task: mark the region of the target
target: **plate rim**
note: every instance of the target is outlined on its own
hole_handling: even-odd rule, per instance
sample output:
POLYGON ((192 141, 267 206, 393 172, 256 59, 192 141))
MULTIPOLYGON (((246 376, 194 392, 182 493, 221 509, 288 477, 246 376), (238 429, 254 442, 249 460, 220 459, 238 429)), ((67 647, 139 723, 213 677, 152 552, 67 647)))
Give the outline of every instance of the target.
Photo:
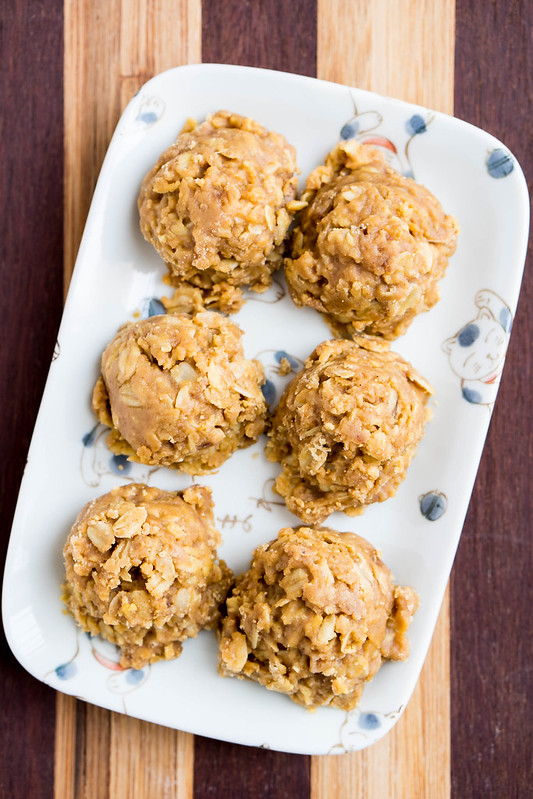
MULTIPOLYGON (((160 82, 183 74, 209 71, 259 74, 314 85, 354 91, 371 99, 376 98, 402 109, 430 111, 438 117, 449 121, 471 135, 489 137, 494 144, 502 147, 512 156, 518 180, 515 193, 518 207, 523 216, 516 226, 523 232, 517 246, 514 261, 517 266, 513 270, 514 282, 511 289, 513 314, 516 310, 527 250, 529 227, 529 195, 525 176, 518 160, 505 144, 489 132, 455 116, 414 103, 352 86, 282 71, 228 64, 201 63, 177 66, 159 73, 145 82, 139 91, 128 103, 121 114, 107 148, 93 193, 90 206, 71 278, 58 333, 58 338, 70 313, 69 306, 73 303, 88 241, 93 216, 108 173, 112 168, 112 152, 120 135, 121 123, 139 93, 147 90, 160 82)), ((77 695, 74 691, 68 691, 68 684, 61 686, 53 685, 37 672, 34 662, 27 658, 19 649, 19 640, 13 628, 14 620, 6 611, 11 565, 18 542, 16 532, 25 483, 26 467, 31 460, 35 434, 39 424, 45 395, 51 385, 51 375, 49 371, 44 388, 29 447, 26 466, 21 481, 10 533, 4 568, 4 575, 2 595, 2 615, 6 640, 13 654, 22 667, 38 680, 68 695, 77 695)), ((111 702, 93 700, 79 697, 86 701, 117 712, 123 712, 111 702)), ((308 748, 301 750, 280 748, 276 750, 305 754, 325 754, 322 748, 311 752, 308 748)), ((234 735, 224 738, 217 734, 215 738, 251 746, 259 746, 246 740, 238 740, 234 735)), ((188 725, 172 726, 158 720, 133 714, 137 717, 177 729, 183 729, 188 725)), ((453 558, 445 582, 446 588, 462 531, 461 523, 453 558)), ((387 728, 380 737, 370 741, 368 745, 375 743, 392 728, 387 728)), ((425 659, 434 631, 434 626, 424 655, 425 659)), ((418 671, 410 696, 420 676, 418 671)), ((464 509, 463 524, 468 508, 468 501, 464 509)), ((201 735, 214 735, 208 732, 195 731, 201 735)), ((485 432, 480 458, 487 438, 485 432)), ((475 472, 477 477, 479 463, 477 459, 475 472)))

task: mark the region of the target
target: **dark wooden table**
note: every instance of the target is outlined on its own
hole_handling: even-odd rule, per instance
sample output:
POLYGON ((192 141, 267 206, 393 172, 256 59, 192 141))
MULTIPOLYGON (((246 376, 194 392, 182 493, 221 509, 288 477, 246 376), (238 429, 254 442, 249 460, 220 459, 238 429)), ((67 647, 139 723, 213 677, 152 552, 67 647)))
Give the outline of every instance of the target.
MULTIPOLYGON (((453 797, 510 798, 532 796, 532 663, 533 485, 532 356, 533 280, 530 263, 526 270, 500 391, 451 580, 451 780, 453 797)), ((4 0, 0 5, 1 194, 1 383, 0 469, 1 551, 3 559, 30 438, 55 341, 63 304, 63 130, 63 8, 60 0, 4 0)), ((456 0, 454 114, 492 132, 513 151, 530 180, 533 173, 533 45, 533 5, 525 0, 456 0)), ((202 60, 275 68, 316 75, 316 0, 203 1, 202 60)), ((14 660, 2 635, 0 699, 0 799, 44 799, 54 794, 55 692, 30 677, 14 660)), ((286 797, 306 799, 312 794, 309 758, 249 750, 196 738, 195 746, 194 797, 286 797)), ((427 4, 419 0, 420 15, 427 4)))

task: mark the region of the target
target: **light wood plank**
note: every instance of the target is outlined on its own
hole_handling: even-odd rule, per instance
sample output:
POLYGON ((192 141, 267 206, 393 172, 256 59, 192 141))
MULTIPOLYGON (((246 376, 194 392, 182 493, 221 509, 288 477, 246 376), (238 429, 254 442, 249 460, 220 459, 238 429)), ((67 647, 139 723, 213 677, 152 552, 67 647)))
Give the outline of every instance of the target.
POLYGON ((87 704, 78 709, 77 732, 75 789, 74 796, 78 799, 107 799, 109 792, 110 713, 102 708, 87 704))
POLYGON ((64 247, 65 291, 68 286, 97 177, 112 134, 125 105, 151 76, 172 67, 201 61, 201 0, 65 0, 64 11, 65 49, 64 66, 64 181, 65 215, 64 247))
POLYGON ((346 755, 313 757, 311 775, 311 799, 344 799, 351 796, 360 799, 410 799, 428 797, 432 799, 447 799, 450 795, 450 748, 449 741, 450 719, 449 681, 449 603, 446 595, 429 653, 416 689, 404 713, 392 731, 376 744, 363 751, 346 755))
POLYGON ((55 738, 54 775, 54 799, 63 799, 75 796, 76 759, 75 754, 76 728, 76 714, 77 700, 73 697, 58 693, 56 699, 55 738))
MULTIPOLYGON (((172 67, 201 61, 201 0, 64 0, 64 204, 65 210, 64 241, 64 283, 67 290, 97 177, 112 134, 123 108, 144 82, 155 74, 172 67)), ((55 777, 54 796, 58 799, 134 796, 138 799, 150 799, 155 796, 189 799, 192 795, 193 763, 193 737, 177 731, 159 727, 89 706, 80 714, 80 706, 75 699, 58 694, 56 709, 55 777)))
MULTIPOLYGON (((317 77, 400 98, 453 114, 453 96, 455 17, 455 0, 358 0, 318 0, 317 77)), ((375 745, 361 752, 337 757, 316 757, 312 759, 312 799, 335 799, 348 796, 360 799, 411 799, 415 797, 432 797, 446 799, 450 796, 450 707, 449 680, 449 601, 447 592, 430 649, 419 683, 403 716, 391 733, 375 745)))
POLYGON ((90 705, 80 704, 74 697, 58 694, 56 701, 56 720, 54 774, 54 799, 97 799, 106 799, 109 794, 109 767, 110 715, 106 710, 90 705), (92 731, 98 729, 98 735, 94 735, 92 731))
POLYGON ((193 778, 194 736, 176 732, 175 730, 146 723, 138 720, 113 713, 111 717, 110 760, 110 798, 129 796, 164 799, 187 799, 193 795, 193 778), (124 790, 124 785, 129 785, 133 793, 124 790))
POLYGON ((350 85, 424 105, 448 113, 453 113, 455 21, 455 0, 327 0, 318 0, 317 74, 320 78, 350 85))

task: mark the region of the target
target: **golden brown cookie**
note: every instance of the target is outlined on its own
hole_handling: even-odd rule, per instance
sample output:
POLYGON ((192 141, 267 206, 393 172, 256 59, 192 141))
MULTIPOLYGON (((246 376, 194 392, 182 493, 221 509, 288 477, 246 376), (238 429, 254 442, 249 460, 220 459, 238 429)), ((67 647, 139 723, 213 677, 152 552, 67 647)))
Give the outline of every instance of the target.
POLYGON ((204 311, 191 316, 184 314, 155 316, 122 327, 103 353, 100 377, 93 393, 93 408, 100 422, 112 428, 107 442, 113 451, 145 464, 175 467, 191 474, 201 474, 219 467, 235 450, 252 444, 264 429, 266 406, 261 389, 264 377, 262 365, 243 356, 242 332, 237 325, 214 311, 204 311))
POLYGON ((389 167, 379 150, 353 141, 339 143, 326 158, 326 163, 313 171, 308 178, 302 200, 308 202, 293 233, 291 257, 285 261, 286 276, 291 296, 296 304, 312 307, 324 314, 336 335, 350 338, 355 333, 364 332, 392 339, 405 332, 415 315, 432 307, 439 298, 438 284, 456 247, 458 228, 456 220, 444 213, 439 202, 428 189, 389 167))
POLYGON ((339 340, 326 341, 319 345, 306 361, 303 370, 295 376, 283 394, 273 417, 266 453, 269 460, 281 462, 282 470, 275 483, 275 489, 284 499, 288 508, 306 523, 319 523, 335 511, 344 511, 352 515, 368 504, 384 500, 393 495, 403 479, 423 434, 427 415, 426 404, 432 389, 410 364, 389 349, 384 340, 362 335, 357 341, 339 340))
POLYGON ((141 230, 145 238, 152 243, 167 265, 172 279, 185 280, 203 289, 209 289, 219 283, 235 286, 248 286, 257 291, 264 291, 270 285, 272 273, 281 265, 283 244, 292 217, 299 204, 294 202, 297 182, 296 152, 281 135, 267 130, 254 120, 220 110, 202 123, 180 134, 173 145, 164 152, 144 180, 138 200, 141 230))
POLYGON ((376 550, 364 539, 352 533, 337 533, 329 528, 282 528, 277 539, 256 549, 250 569, 238 577, 235 585, 227 600, 227 615, 223 618, 219 640, 219 669, 221 674, 254 680, 272 690, 287 694, 290 698, 311 710, 323 704, 350 710, 356 706, 366 683, 376 674, 384 659, 405 660, 408 654, 407 630, 418 605, 418 597, 412 588, 394 585, 390 571, 381 560, 376 550))
POLYGON ((116 489, 90 502, 83 508, 71 530, 64 547, 66 580, 63 586, 63 599, 77 623, 91 635, 99 635, 122 648, 121 666, 139 669, 149 662, 179 657, 184 639, 196 636, 201 629, 213 629, 219 620, 219 607, 224 600, 233 576, 224 562, 217 559, 216 548, 221 538, 214 526, 210 489, 193 486, 182 492, 170 492, 140 484, 131 484, 116 489))

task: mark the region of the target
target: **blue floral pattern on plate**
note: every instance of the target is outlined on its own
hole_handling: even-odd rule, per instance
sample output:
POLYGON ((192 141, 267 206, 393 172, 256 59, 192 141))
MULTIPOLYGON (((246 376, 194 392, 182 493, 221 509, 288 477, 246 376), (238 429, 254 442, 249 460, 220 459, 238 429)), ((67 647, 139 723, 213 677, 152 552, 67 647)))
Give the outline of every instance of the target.
POLYGON ((514 161, 511 155, 506 151, 501 148, 496 148, 489 153, 486 160, 486 167, 489 175, 496 179, 500 179, 510 175, 514 168, 514 161))
POLYGON ((436 521, 441 518, 446 511, 448 503, 446 495, 437 491, 430 491, 419 497, 419 502, 420 510, 423 516, 430 521, 436 521))

